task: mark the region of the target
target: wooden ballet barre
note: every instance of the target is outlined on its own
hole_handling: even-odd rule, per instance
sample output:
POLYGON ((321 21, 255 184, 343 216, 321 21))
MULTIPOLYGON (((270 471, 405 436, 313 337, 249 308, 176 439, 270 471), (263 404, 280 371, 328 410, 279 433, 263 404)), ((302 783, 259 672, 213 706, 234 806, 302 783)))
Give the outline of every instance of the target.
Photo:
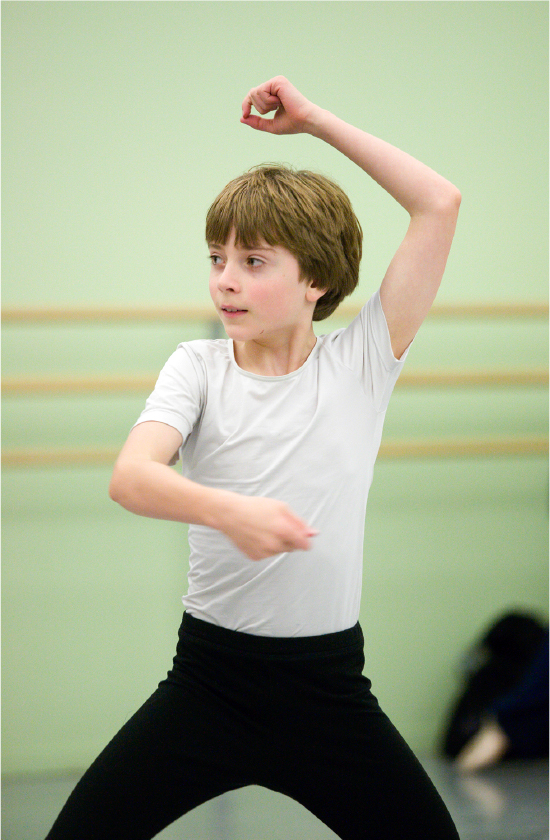
POLYGON ((43 448, 38 449, 28 448, 14 448, 3 451, 1 459, 2 467, 43 467, 66 466, 97 466, 114 465, 120 450, 112 447, 85 447, 79 448, 64 447, 51 449, 43 448))
POLYGON ((527 455, 543 455, 549 452, 548 438, 544 436, 495 437, 488 438, 455 438, 399 441, 400 440, 388 440, 382 442, 379 454, 382 459, 444 457, 450 458, 480 456, 527 455))
POLYGON ((2 392, 4 396, 40 395, 57 394, 98 394, 149 393, 153 390, 157 377, 151 373, 142 375, 104 376, 48 376, 42 377, 22 376, 6 377, 2 378, 2 392))
POLYGON ((533 386, 548 385, 549 379, 549 372, 547 368, 537 367, 523 368, 479 369, 449 369, 445 370, 411 369, 402 372, 396 384, 396 388, 408 387, 412 388, 423 387, 465 387, 494 386, 533 386))
MULTIPOLYGON (((3 377, 2 382, 2 391, 5 396, 64 394, 98 394, 149 393, 153 390, 157 376, 152 374, 132 375, 48 376, 39 377, 29 376, 3 377)), ((397 382, 396 388, 414 388, 502 386, 543 386, 548 384, 549 375, 547 368, 491 369, 439 370, 421 369, 404 370, 397 382)))
MULTIPOLYGON (((383 459, 484 457, 514 455, 546 455, 548 451, 548 439, 544 436, 518 436, 512 437, 428 439, 424 440, 387 440, 382 442, 379 457, 383 459)), ((74 448, 17 448, 5 450, 2 455, 2 466, 16 468, 26 467, 101 466, 113 466, 120 450, 113 447, 76 447, 74 448)))
POLYGON ((2 323, 24 323, 89 322, 99 323, 145 321, 163 322, 188 321, 219 322, 219 318, 213 308, 205 305, 188 305, 184 306, 143 306, 129 307, 105 306, 73 307, 69 306, 51 307, 7 307, 2 310, 2 323))
MULTIPOLYGON (((219 319, 212 306, 207 304, 188 304, 190 305, 112 306, 20 306, 2 308, 2 320, 3 324, 28 323, 59 323, 82 322, 104 323, 121 322, 182 322, 189 321, 219 324, 219 319)), ((548 318, 548 303, 540 301, 519 302, 505 302, 435 303, 430 312, 429 318, 548 318)), ((343 303, 331 318, 351 319, 357 315, 361 308, 362 304, 343 303)))

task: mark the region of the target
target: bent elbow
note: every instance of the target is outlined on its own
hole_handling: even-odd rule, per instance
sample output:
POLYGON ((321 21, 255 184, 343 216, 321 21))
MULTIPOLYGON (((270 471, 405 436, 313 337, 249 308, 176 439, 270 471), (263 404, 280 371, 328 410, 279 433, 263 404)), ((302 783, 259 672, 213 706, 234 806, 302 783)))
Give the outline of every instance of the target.
POLYGON ((119 488, 114 475, 113 475, 109 484, 108 490, 108 494, 111 500, 115 502, 119 502, 119 488))
POLYGON ((117 502, 117 495, 116 486, 113 480, 113 478, 111 478, 111 480, 109 484, 108 491, 109 498, 113 501, 117 502))
POLYGON ((457 215, 461 204, 462 197, 461 193, 457 188, 453 186, 449 191, 444 200, 443 209, 457 215))
POLYGON ((116 464, 113 471, 108 489, 108 493, 111 500, 124 506, 124 500, 125 494, 124 489, 126 482, 125 483, 123 472, 118 464, 116 464))
POLYGON ((446 221, 457 218, 462 198, 460 191, 449 182, 439 185, 419 208, 416 213, 411 213, 411 216, 417 215, 446 221))

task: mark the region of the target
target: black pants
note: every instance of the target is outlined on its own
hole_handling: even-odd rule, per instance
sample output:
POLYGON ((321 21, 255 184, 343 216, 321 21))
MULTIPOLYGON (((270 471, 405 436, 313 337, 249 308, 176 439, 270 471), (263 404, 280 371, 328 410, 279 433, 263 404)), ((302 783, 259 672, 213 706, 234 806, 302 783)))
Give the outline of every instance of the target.
POLYGON ((141 709, 126 723, 77 784, 46 840, 147 840, 189 810, 222 793, 255 783, 298 800, 344 840, 457 840, 458 835, 448 811, 419 762, 380 708, 370 689, 370 681, 361 674, 364 664, 362 631, 359 624, 346 631, 306 638, 268 638, 226 630, 184 614, 172 670, 141 709))

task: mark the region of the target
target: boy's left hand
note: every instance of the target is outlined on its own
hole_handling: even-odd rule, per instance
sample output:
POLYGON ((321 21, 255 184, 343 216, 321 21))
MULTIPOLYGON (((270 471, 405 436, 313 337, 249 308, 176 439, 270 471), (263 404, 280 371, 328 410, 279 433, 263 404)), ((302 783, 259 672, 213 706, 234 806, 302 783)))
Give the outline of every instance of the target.
POLYGON ((308 133, 315 120, 315 114, 321 110, 318 106, 308 100, 283 76, 278 76, 250 90, 242 104, 242 114, 240 122, 253 128, 275 134, 308 133), (266 114, 272 111, 276 111, 274 119, 266 119, 250 114, 253 105, 260 114, 266 114))

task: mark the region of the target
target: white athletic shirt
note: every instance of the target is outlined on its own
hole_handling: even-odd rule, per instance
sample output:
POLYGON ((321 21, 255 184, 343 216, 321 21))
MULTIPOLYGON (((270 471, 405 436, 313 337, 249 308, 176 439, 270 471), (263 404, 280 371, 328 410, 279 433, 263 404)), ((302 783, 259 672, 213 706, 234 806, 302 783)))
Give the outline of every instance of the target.
POLYGON ((232 340, 196 340, 180 344, 162 369, 157 384, 137 422, 160 421, 176 428, 184 438, 181 453, 184 476, 205 486, 281 500, 320 534, 311 539, 312 549, 285 553, 253 562, 222 533, 204 526, 189 525, 190 564, 187 595, 182 598, 186 611, 199 619, 234 630, 264 636, 309 636, 339 631, 353 626, 358 621, 361 594, 365 509, 389 398, 409 350, 398 361, 393 356, 388 329, 377 291, 349 326, 320 337, 302 368, 283 376, 263 376, 242 369, 236 364, 232 340))

